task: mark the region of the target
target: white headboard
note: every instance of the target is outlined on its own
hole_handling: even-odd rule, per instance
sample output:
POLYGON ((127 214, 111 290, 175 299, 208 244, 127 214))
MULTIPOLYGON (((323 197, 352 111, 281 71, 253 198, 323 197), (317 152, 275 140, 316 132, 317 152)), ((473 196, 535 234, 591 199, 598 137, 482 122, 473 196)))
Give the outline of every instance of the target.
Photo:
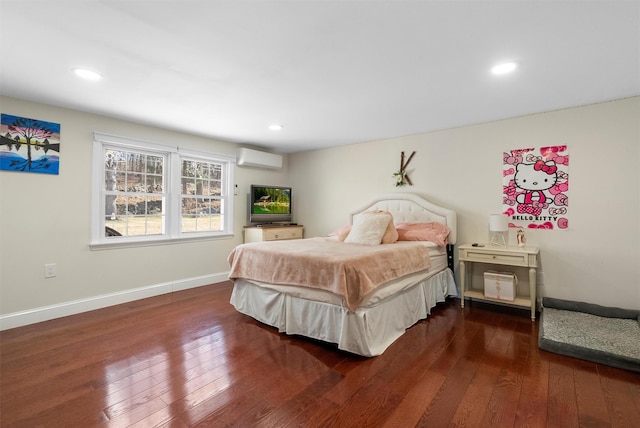
POLYGON ((394 224, 403 223, 434 222, 445 224, 451 229, 448 239, 449 244, 454 245, 457 239, 456 220, 456 215, 455 211, 436 205, 416 194, 404 193, 394 193, 382 195, 367 203, 367 205, 349 214, 353 224, 353 216, 364 211, 377 210, 382 210, 390 212, 394 219, 394 224))

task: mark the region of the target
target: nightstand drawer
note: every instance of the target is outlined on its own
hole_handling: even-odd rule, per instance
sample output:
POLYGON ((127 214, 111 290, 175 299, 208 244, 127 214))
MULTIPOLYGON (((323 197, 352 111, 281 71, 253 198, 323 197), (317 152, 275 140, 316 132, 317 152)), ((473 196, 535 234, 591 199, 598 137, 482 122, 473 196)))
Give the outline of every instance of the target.
POLYGON ((300 227, 288 227, 284 228, 265 228, 263 231, 263 240, 267 241, 278 240, 302 239, 303 233, 303 229, 300 227))
POLYGON ((477 251, 471 250, 461 250, 460 254, 460 258, 469 261, 484 263, 490 263, 503 264, 517 266, 529 266, 529 258, 527 253, 492 253, 486 250, 481 250, 477 251))

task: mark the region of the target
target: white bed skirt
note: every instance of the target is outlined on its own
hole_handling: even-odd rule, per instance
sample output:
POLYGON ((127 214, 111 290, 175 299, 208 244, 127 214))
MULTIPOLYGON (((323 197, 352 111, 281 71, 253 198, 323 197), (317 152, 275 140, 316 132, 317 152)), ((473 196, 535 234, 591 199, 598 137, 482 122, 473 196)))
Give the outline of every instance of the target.
POLYGON ((412 325, 428 316, 435 305, 449 297, 453 297, 458 295, 452 272, 448 268, 401 292, 386 298, 374 305, 351 312, 344 306, 308 300, 263 287, 246 280, 235 279, 230 303, 239 311, 265 324, 278 328, 279 332, 294 335, 300 335, 337 344, 339 349, 368 357, 381 354, 412 325))

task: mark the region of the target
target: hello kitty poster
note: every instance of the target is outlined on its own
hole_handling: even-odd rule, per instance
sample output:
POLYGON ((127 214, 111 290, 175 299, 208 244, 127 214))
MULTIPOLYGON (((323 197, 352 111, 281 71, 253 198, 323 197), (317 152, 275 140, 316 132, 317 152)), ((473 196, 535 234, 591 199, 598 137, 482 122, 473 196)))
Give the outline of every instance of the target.
POLYGON ((550 146, 537 149, 531 148, 512 150, 503 154, 503 212, 509 216, 509 226, 518 228, 559 229, 568 229, 568 219, 569 157, 567 146, 550 146))

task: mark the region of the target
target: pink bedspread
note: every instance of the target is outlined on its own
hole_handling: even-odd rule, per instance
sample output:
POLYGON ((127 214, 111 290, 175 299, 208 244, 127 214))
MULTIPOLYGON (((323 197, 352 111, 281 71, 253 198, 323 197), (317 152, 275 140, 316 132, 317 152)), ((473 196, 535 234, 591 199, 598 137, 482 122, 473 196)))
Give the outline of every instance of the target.
POLYGON ((423 243, 409 242, 373 246, 359 245, 340 242, 332 238, 311 238, 299 240, 273 241, 239 245, 230 253, 228 260, 231 267, 229 279, 241 278, 275 284, 314 287, 329 291, 343 297, 345 304, 350 311, 354 311, 366 295, 387 281, 430 268, 430 260, 427 247, 423 243))

